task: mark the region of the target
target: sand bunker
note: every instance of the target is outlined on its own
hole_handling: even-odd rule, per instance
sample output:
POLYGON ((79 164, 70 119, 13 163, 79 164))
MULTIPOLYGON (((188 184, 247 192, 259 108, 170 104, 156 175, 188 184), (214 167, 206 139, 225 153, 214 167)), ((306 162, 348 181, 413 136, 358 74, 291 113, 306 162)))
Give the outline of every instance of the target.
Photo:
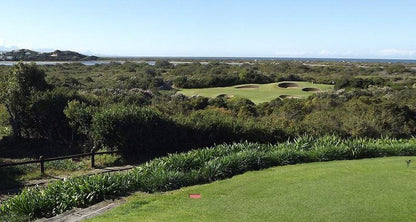
POLYGON ((286 95, 280 95, 279 97, 283 99, 287 98, 289 99, 296 98, 300 98, 298 96, 286 95))
POLYGON ((244 85, 242 86, 237 86, 234 88, 239 89, 257 89, 260 87, 256 85, 244 85))
POLYGON ((320 89, 316 88, 303 88, 302 91, 311 92, 317 92, 322 91, 320 89))
POLYGON ((278 87, 283 88, 298 88, 298 85, 295 83, 287 82, 283 82, 285 83, 280 83, 279 82, 278 87))
POLYGON ((218 95, 217 96, 217 97, 222 98, 231 98, 235 96, 231 94, 220 94, 218 95))

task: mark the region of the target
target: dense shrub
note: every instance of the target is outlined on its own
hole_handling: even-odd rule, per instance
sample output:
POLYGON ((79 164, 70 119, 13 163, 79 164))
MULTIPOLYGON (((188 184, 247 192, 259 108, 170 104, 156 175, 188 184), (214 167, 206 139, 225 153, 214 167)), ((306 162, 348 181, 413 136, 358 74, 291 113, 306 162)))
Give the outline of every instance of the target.
POLYGON ((68 143, 71 139, 71 130, 68 121, 63 112, 69 101, 75 99, 82 100, 82 98, 74 91, 62 88, 56 88, 52 90, 40 93, 34 95, 31 101, 29 112, 30 115, 24 128, 30 138, 42 138, 54 141, 61 141, 68 143))
POLYGON ((92 136, 96 146, 102 147, 113 150, 121 150, 126 159, 135 161, 174 152, 182 151, 203 146, 209 146, 226 142, 233 142, 246 141, 266 143, 268 142, 272 143, 283 141, 288 138, 283 131, 276 127, 257 123, 257 121, 231 115, 224 113, 220 110, 212 109, 196 111, 188 115, 178 115, 172 118, 163 115, 154 109, 145 107, 129 106, 124 106, 119 104, 101 110, 95 113, 92 122, 92 136))
POLYGON ((95 113, 92 122, 92 135, 96 146, 104 147, 112 150, 116 149, 121 151, 126 159, 137 158, 141 156, 151 156, 160 153, 165 153, 175 140, 175 124, 162 116, 160 113, 153 109, 145 107, 114 105, 95 113))
POLYGON ((274 143, 286 140, 288 136, 282 129, 277 126, 272 124, 268 124, 260 119, 235 116, 232 115, 223 109, 207 109, 193 112, 186 116, 176 116, 175 121, 191 131, 193 139, 199 141, 199 146, 209 146, 226 142, 234 142, 245 141, 265 143, 274 143))
MULTIPOLYGON (((134 191, 154 192, 171 190, 186 186, 204 183, 225 178, 251 170, 256 170, 275 166, 307 162, 337 160, 399 155, 416 155, 416 138, 405 140, 400 140, 384 138, 376 140, 372 139, 351 139, 345 140, 338 137, 329 136, 318 139, 306 136, 297 139, 292 142, 287 142, 275 145, 252 143, 237 143, 229 145, 219 145, 212 148, 193 150, 186 153, 172 154, 165 157, 155 159, 134 169, 127 173, 117 173, 78 177, 56 182, 44 187, 26 188, 19 194, 3 202, 0 207, 0 220, 8 220, 12 219, 27 220, 42 217, 48 217, 58 214, 75 207, 84 207, 109 198, 113 198, 134 191)), ((142 114, 148 112, 142 110, 142 114)), ((149 114, 153 118, 154 114, 149 114)))

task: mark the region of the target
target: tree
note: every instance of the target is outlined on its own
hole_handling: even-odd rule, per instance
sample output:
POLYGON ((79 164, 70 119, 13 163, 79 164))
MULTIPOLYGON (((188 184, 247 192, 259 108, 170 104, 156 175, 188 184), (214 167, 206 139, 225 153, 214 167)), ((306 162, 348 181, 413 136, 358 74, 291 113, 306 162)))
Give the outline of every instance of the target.
POLYGON ((175 66, 168 61, 166 60, 157 60, 155 63, 155 67, 160 68, 168 68, 166 69, 172 68, 175 66))
POLYGON ((45 80, 45 72, 37 67, 34 63, 30 64, 26 64, 19 62, 21 63, 16 64, 8 74, 0 78, 0 99, 5 106, 10 116, 9 122, 12 127, 13 135, 15 137, 21 137, 23 132, 22 131, 25 121, 29 119, 30 100, 33 94, 37 91, 43 91, 49 88, 49 86, 45 80))
POLYGON ((65 115, 69 122, 69 125, 80 134, 82 134, 88 136, 92 119, 93 112, 93 108, 87 104, 83 102, 81 102, 77 100, 73 100, 69 102, 68 103, 67 107, 63 111, 65 115))
POLYGON ((31 96, 31 100, 29 106, 29 119, 25 120, 24 126, 23 130, 28 131, 31 138, 38 138, 47 139, 52 142, 63 142, 68 143, 71 139, 72 131, 67 118, 63 112, 69 101, 76 99, 82 99, 75 91, 64 88, 56 88, 48 91, 34 92, 31 96))

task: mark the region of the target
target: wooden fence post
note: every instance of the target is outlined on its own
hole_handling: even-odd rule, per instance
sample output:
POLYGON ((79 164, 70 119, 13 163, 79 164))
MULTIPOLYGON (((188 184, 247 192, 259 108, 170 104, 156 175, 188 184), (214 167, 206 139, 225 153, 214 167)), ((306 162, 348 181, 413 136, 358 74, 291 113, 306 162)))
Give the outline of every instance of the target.
POLYGON ((44 158, 45 157, 41 156, 39 158, 40 161, 41 175, 44 175, 45 173, 44 162, 44 158))
POLYGON ((91 152, 91 168, 95 168, 95 159, 94 158, 95 152, 93 149, 91 152))

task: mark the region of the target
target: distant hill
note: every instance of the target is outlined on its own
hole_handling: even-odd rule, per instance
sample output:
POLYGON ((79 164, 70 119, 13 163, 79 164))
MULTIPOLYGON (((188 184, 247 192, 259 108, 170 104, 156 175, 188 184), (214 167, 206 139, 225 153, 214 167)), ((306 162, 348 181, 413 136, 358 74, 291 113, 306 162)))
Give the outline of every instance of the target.
POLYGON ((77 61, 96 60, 99 58, 95 56, 89 56, 81 54, 76 52, 70 51, 64 51, 56 50, 52 52, 38 52, 27 49, 21 49, 19 50, 15 50, 7 52, 0 52, 0 61, 77 61))

